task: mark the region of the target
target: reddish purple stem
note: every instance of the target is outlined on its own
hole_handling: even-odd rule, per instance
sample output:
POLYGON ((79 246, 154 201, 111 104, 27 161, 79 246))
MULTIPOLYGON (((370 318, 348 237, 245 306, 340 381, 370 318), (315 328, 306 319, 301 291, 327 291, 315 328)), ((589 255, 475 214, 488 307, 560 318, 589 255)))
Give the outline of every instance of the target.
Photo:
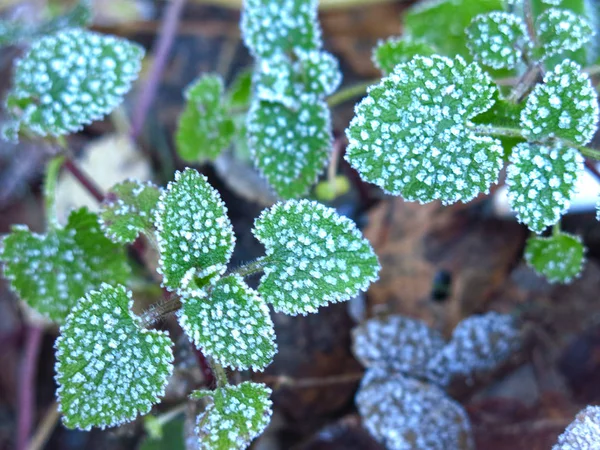
POLYGON ((104 196, 101 190, 94 181, 85 174, 72 160, 67 158, 62 166, 71 173, 78 181, 98 202, 102 202, 104 200, 104 196))

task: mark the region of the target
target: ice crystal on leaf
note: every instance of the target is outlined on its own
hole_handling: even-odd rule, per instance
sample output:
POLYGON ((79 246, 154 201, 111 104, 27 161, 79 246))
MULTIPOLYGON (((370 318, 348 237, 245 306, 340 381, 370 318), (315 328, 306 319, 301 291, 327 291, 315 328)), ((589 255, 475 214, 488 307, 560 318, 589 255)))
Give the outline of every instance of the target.
POLYGON ((521 60, 524 52, 528 50, 530 44, 525 23, 521 18, 513 14, 500 11, 495 11, 490 13, 477 16, 466 30, 468 37, 467 44, 474 58, 483 64, 495 69, 514 69, 521 60))
POLYGON ((547 227, 555 224, 569 207, 571 199, 576 192, 577 182, 584 172, 584 159, 578 150, 557 144, 551 147, 537 144, 521 143, 514 148, 510 158, 510 164, 507 170, 508 199, 512 209, 516 212, 519 221, 526 224, 533 232, 540 233, 547 227))
POLYGON ((355 107, 355 115, 346 131, 349 142, 346 158, 364 179, 379 186, 389 193, 402 196, 409 201, 428 202, 439 199, 445 204, 469 201, 482 192, 487 192, 491 184, 496 182, 502 165, 502 147, 497 139, 475 134, 470 128, 472 118, 488 110, 494 103, 495 88, 489 76, 475 63, 467 65, 460 56, 453 59, 438 56, 426 57, 417 56, 411 62, 396 66, 395 71, 369 90, 369 95, 355 107))
POLYGON ((84 126, 107 115, 120 103, 138 74, 144 52, 140 46, 123 39, 78 29, 73 29, 44 37, 33 43, 28 52, 16 63, 13 87, 6 100, 7 109, 13 122, 9 134, 14 134, 21 128, 41 136, 51 135, 56 136, 78 131, 84 126))
POLYGON ((378 367, 393 372, 400 372, 409 376, 429 378, 430 371, 428 367, 431 359, 442 350, 445 344, 444 337, 421 321, 398 315, 392 315, 384 318, 374 318, 367 321, 353 330, 353 345, 354 353, 359 361, 366 367, 378 367))
POLYGON ((473 448, 470 423, 464 408, 458 403, 451 399, 437 386, 406 377, 400 374, 391 374, 378 368, 368 370, 362 381, 356 400, 357 406, 365 426, 370 433, 389 450, 469 450, 473 448))
POLYGON ((106 235, 115 243, 132 243, 141 232, 151 232, 153 228, 155 211, 160 194, 158 187, 151 183, 134 180, 128 180, 114 186, 101 207, 100 216, 100 223, 106 235))
POLYGON ((550 8, 542 13, 536 20, 536 28, 538 40, 540 41, 540 48, 536 49, 537 57, 543 60, 547 59, 566 51, 574 51, 579 49, 589 41, 595 33, 585 17, 578 15, 567 9, 550 8))
POLYGON ((174 181, 169 183, 161 195, 157 209, 155 225, 157 230, 159 253, 159 271, 163 276, 163 284, 169 291, 176 291, 182 295, 204 295, 198 292, 203 286, 213 281, 225 271, 235 244, 235 238, 231 224, 227 216, 227 210, 217 191, 209 184, 206 178, 195 170, 189 168, 182 172, 176 172, 174 181))
POLYGON ((282 52, 276 52, 268 58, 258 60, 253 83, 255 87, 256 98, 261 100, 280 103, 289 108, 294 109, 298 109, 298 89, 294 64, 289 56, 282 52))
POLYGON ((569 283, 581 273, 584 260, 585 249, 581 240, 578 236, 561 232, 556 233, 549 237, 530 237, 527 242, 525 250, 525 260, 535 271, 544 276, 552 283, 569 283))
POLYGON ((123 283, 128 279, 129 270, 123 249, 110 241, 102 232, 98 223, 98 217, 84 208, 70 213, 67 224, 63 229, 54 224, 45 234, 32 233, 26 226, 17 226, 3 239, 0 251, 0 259, 4 264, 4 274, 20 298, 41 314, 57 322, 62 322, 79 298, 92 289, 97 289, 104 281, 112 284, 123 283))
POLYGON ((373 50, 372 59, 377 68, 379 68, 384 75, 391 73, 397 64, 410 62, 416 55, 427 56, 431 56, 436 52, 429 44, 424 41, 408 38, 400 38, 392 37, 385 40, 381 40, 373 50))
POLYGON ((319 307, 332 303, 348 300, 360 291, 364 291, 378 276, 379 264, 373 249, 351 220, 340 216, 332 209, 315 202, 305 200, 279 203, 263 212, 255 222, 253 232, 256 237, 266 247, 266 265, 258 290, 262 297, 273 306, 276 311, 292 315, 316 312, 319 307))
POLYGON ((235 125, 228 112, 223 99, 223 83, 221 77, 214 75, 204 75, 188 87, 185 92, 186 106, 179 120, 176 136, 177 150, 182 159, 192 162, 216 159, 223 150, 229 146, 235 131, 235 125))
POLYGON ((557 442, 554 446, 552 450, 597 450, 600 439, 600 406, 588 406, 577 414, 575 419, 565 430, 559 437, 557 442))
POLYGON ((67 427, 85 429, 115 426, 134 419, 137 415, 147 413, 163 394, 173 368, 172 342, 166 332, 143 329, 139 318, 131 312, 133 301, 130 293, 122 286, 113 287, 103 283, 100 290, 89 292, 72 310, 61 329, 56 344, 56 380, 58 384, 57 396, 64 423, 67 427))
POLYGON ((202 350, 203 354, 212 358, 221 364, 236 370, 262 370, 271 362, 276 350, 274 329, 267 305, 254 290, 248 287, 239 275, 231 275, 217 281, 206 297, 182 298, 183 307, 179 312, 179 321, 183 329, 192 339, 197 347, 202 350))
POLYGON ((248 114, 247 120, 249 145, 256 165, 279 196, 285 199, 298 197, 304 195, 315 181, 322 170, 328 157, 332 140, 330 121, 330 112, 326 104, 312 95, 304 94, 298 98, 298 110, 292 110, 278 103, 255 101, 248 114))
POLYGON ((589 142, 595 133, 598 121, 598 102, 597 95, 591 83, 589 76, 581 71, 581 67, 572 61, 566 60, 544 76, 544 84, 538 84, 528 98, 526 105, 521 114, 521 124, 525 135, 531 139, 549 138, 554 137, 583 145, 589 142))
POLYGON ((275 2, 268 0, 244 0, 240 27, 245 44, 256 58, 270 57, 274 52, 281 51, 287 53, 297 48, 308 50, 313 50, 321 47, 321 32, 318 22, 317 12, 318 0, 282 0, 275 2))
POLYGON ((295 53, 298 59, 297 66, 297 72, 304 81, 304 90, 318 96, 328 96, 335 92, 341 83, 342 77, 338 60, 332 55, 326 51, 297 49, 295 53))
POLYGON ((198 416, 196 432, 199 437, 199 447, 204 450, 244 450, 252 440, 261 434, 269 423, 272 412, 272 402, 269 397, 273 391, 262 383, 245 382, 235 386, 231 385, 218 388, 214 391, 196 391, 191 394, 191 398, 211 398, 210 403, 204 412, 198 416))

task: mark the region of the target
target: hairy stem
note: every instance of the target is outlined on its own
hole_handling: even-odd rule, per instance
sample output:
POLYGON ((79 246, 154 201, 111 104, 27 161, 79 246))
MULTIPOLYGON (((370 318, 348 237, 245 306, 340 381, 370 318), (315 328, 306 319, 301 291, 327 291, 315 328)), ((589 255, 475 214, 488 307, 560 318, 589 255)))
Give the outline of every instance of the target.
POLYGON ((64 162, 64 168, 70 172, 77 180, 98 202, 102 202, 104 199, 104 195, 102 191, 94 181, 78 167, 74 160, 69 157, 67 157, 64 162))
POLYGON ((28 450, 42 450, 45 446, 58 422, 60 418, 60 413, 58 410, 58 405, 55 401, 48 409, 45 415, 31 440, 28 446, 28 450))
POLYGON ((269 261, 267 257, 263 256, 251 262, 241 266, 235 269, 230 271, 231 274, 236 274, 242 277, 246 277, 262 271, 268 265, 269 261))
POLYGON ((217 387, 222 387, 228 385, 228 379, 227 374, 224 368, 218 363, 211 358, 207 358, 213 374, 216 380, 217 387))
POLYGON ((46 173, 44 185, 44 193, 46 216, 47 224, 51 225, 56 223, 55 192, 59 173, 65 158, 61 155, 53 157, 46 167, 46 173))
POLYGON ((372 86, 380 81, 380 79, 371 80, 346 87, 342 89, 328 98, 327 102, 330 108, 332 108, 354 98, 364 96, 367 92, 368 87, 372 86))

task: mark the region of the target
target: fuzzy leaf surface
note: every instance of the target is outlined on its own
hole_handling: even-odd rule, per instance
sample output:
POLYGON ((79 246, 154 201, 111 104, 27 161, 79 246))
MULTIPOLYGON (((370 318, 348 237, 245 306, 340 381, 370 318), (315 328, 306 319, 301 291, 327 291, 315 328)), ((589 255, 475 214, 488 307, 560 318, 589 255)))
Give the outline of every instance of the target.
POLYGON ((473 118, 493 107, 496 90, 487 74, 475 63, 467 65, 461 57, 453 59, 433 55, 433 57, 415 57, 411 62, 396 66, 394 72, 370 89, 368 95, 355 107, 355 115, 346 131, 349 142, 345 158, 367 181, 377 185, 390 194, 403 196, 407 200, 425 203, 440 199, 444 204, 469 201, 482 192, 488 192, 490 185, 497 181, 502 164, 502 147, 499 140, 475 134, 469 127, 473 118))
POLYGON ((541 60, 545 60, 562 53, 566 51, 575 51, 587 44, 595 33, 586 18, 566 9, 550 8, 543 12, 536 20, 536 26, 537 36, 540 42, 540 47, 536 49, 536 56, 541 60))
POLYGON ((218 388, 214 391, 196 391, 191 394, 191 398, 199 398, 210 397, 212 401, 203 413, 198 416, 196 431, 199 438, 199 447, 206 450, 242 450, 248 447, 251 441, 262 433, 270 421, 272 413, 271 389, 262 383, 244 382, 238 385, 229 385, 218 388))
POLYGON ((173 369, 172 341, 166 332, 144 329, 139 318, 132 313, 133 299, 124 286, 113 287, 105 284, 97 291, 92 291, 79 301, 61 328, 60 335, 56 342, 56 379, 59 386, 57 396, 64 423, 67 427, 88 430, 92 427, 111 427, 133 420, 137 415, 147 413, 163 394, 173 369))
POLYGON ((413 59, 416 55, 425 56, 431 56, 437 52, 425 41, 408 38, 402 38, 392 37, 385 40, 380 41, 373 50, 372 59, 377 68, 379 68, 384 75, 390 74, 393 70, 395 66, 401 63, 407 63, 413 59))
POLYGON ((580 274, 583 266, 585 250, 581 239, 577 236, 562 232, 548 237, 530 237, 527 242, 525 250, 525 260, 538 274, 545 276, 552 283, 569 283, 580 274))
POLYGON ((297 71, 304 83, 304 91, 320 96, 328 96, 334 93, 342 82, 342 74, 340 70, 338 60, 331 54, 325 51, 296 49, 296 55, 298 58, 297 67, 297 71))
POLYGON ((45 234, 34 233, 24 226, 16 226, 3 240, 0 252, 0 259, 4 264, 4 274, 19 297, 39 313, 57 322, 62 322, 78 300, 90 290, 99 288, 102 282, 114 284, 125 283, 129 275, 129 269, 123 248, 111 242, 103 233, 98 223, 98 217, 84 208, 72 212, 65 227, 54 226, 45 234))
POLYGON ((319 307, 332 303, 344 301, 365 290, 378 278, 379 262, 369 242, 365 239, 352 221, 337 214, 334 209, 326 207, 316 202, 306 200, 279 203, 263 212, 255 222, 253 233, 258 240, 265 246, 267 266, 261 279, 258 291, 265 300, 273 305, 275 311, 293 315, 316 312, 319 307))
POLYGON ((160 196, 155 219, 160 257, 158 270, 163 276, 163 284, 168 290, 177 292, 184 296, 199 295, 202 287, 214 280, 226 270, 226 265, 230 258, 235 244, 235 238, 231 224, 227 215, 227 210, 219 194, 208 182, 206 178, 195 170, 189 168, 181 172, 176 172, 174 181, 170 182, 160 196))
POLYGON ((558 438, 556 445, 551 450, 562 450, 593 449, 600 441, 600 406, 588 406, 577 414, 574 420, 558 438))

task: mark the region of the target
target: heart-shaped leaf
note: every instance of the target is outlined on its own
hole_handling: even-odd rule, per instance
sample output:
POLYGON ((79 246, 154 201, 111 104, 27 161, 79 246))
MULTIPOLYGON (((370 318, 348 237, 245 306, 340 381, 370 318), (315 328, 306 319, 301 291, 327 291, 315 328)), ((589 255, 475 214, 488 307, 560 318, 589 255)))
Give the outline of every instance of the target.
POLYGON ((550 58, 566 51, 574 51, 579 49, 589 42, 594 33, 592 28, 586 18, 566 9, 550 8, 540 14, 536 21, 537 38, 540 43, 540 47, 536 49, 537 57, 542 60, 550 58))
POLYGON ((582 270, 585 252, 585 248, 580 238, 577 236, 561 232, 546 238, 542 237, 532 237, 528 239, 525 250, 525 260, 536 272, 544 276, 552 283, 569 283, 575 278, 579 276, 582 270))

